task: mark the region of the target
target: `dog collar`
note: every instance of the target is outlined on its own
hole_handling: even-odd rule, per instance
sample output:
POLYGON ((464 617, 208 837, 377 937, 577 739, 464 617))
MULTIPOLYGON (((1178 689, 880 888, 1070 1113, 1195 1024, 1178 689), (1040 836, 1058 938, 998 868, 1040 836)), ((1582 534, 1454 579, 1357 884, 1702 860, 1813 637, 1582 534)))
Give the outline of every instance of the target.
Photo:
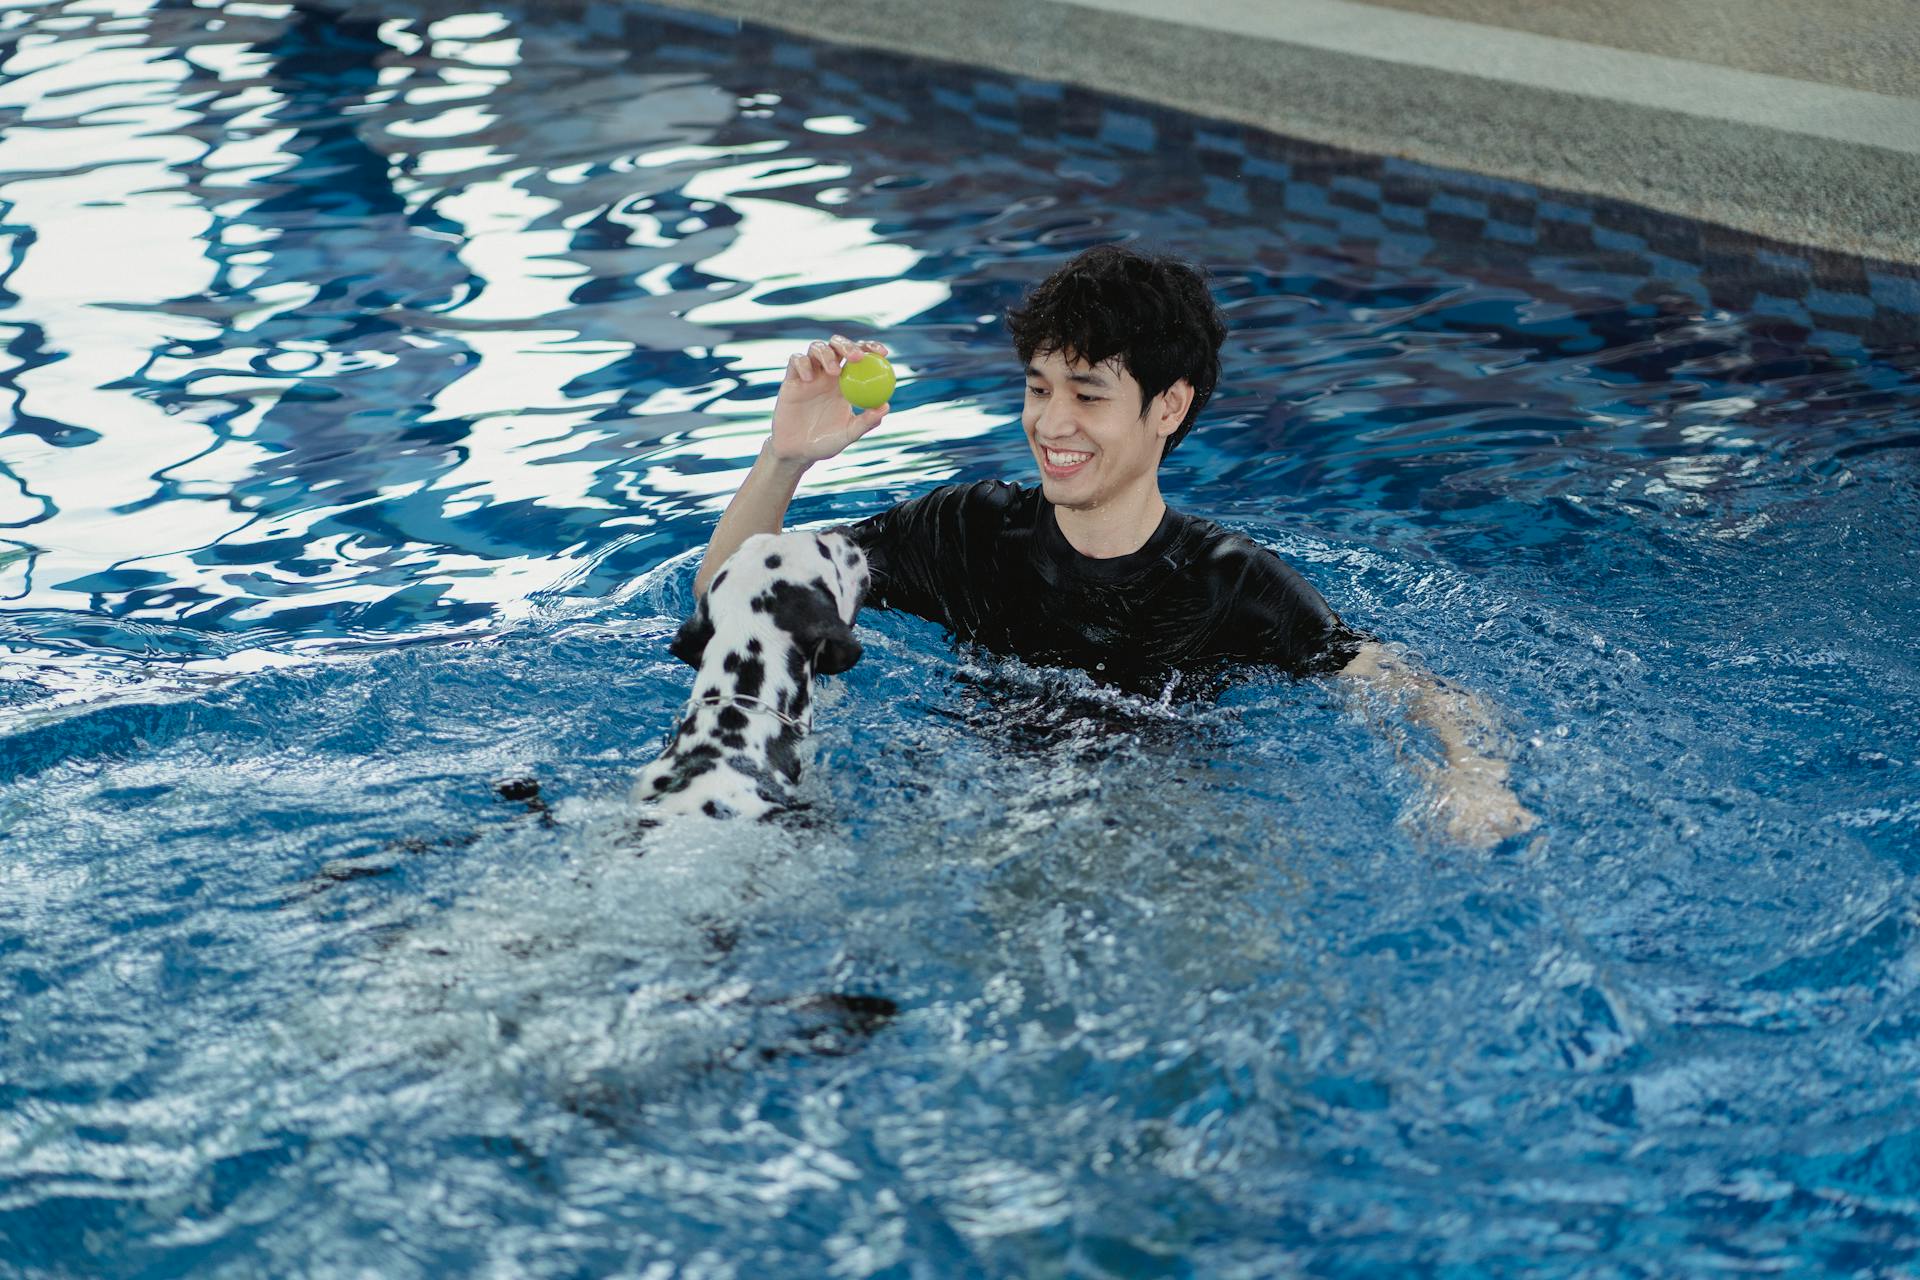
POLYGON ((687 703, 687 710, 701 706, 723 706, 734 705, 762 712, 775 718, 802 735, 810 733, 810 724, 801 722, 761 700, 752 696, 734 694, 696 697, 687 703))

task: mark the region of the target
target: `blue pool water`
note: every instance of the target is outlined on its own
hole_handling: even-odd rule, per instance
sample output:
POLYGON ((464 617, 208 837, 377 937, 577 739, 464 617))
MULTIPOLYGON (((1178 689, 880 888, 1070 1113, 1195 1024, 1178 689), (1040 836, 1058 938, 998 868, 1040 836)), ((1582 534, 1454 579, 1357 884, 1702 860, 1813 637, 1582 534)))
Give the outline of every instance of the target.
POLYGON ((1920 701, 1919 290, 1896 269, 1759 244, 1641 211, 1299 144, 1057 86, 870 55, 632 5, 500 9, 63 0, 0 10, 0 397, 0 1276, 1648 1277, 1920 1274, 1920 701), (1541 827, 1484 854, 1439 839, 1413 757, 1433 750, 1396 712, 1329 684, 1256 677, 1209 705, 1114 701, 1074 677, 957 652, 927 623, 868 614, 865 661, 825 689, 804 830, 689 823, 635 837, 622 794, 688 688, 664 644, 687 608, 695 554, 754 452, 786 354, 823 331, 885 337, 906 378, 888 423, 802 491, 797 522, 847 519, 950 479, 1030 475, 1001 315, 1053 263, 1112 238, 1150 243, 1208 263, 1233 324, 1222 393, 1164 477, 1171 501, 1276 546, 1348 617, 1486 697, 1513 738, 1515 785, 1541 827), (497 798, 488 781, 520 769, 540 779, 549 813, 497 798), (893 1018, 848 1018, 833 996, 891 1000, 893 1018))

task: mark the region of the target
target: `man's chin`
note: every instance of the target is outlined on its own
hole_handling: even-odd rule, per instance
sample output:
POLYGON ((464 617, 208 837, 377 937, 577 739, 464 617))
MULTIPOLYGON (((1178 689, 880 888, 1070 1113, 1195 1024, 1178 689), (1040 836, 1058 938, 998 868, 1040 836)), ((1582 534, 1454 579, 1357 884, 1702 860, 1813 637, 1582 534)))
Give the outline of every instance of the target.
POLYGON ((1037 467, 1042 490, 1048 501, 1057 506, 1079 506, 1088 505, 1089 492, 1088 477, 1082 472, 1063 477, 1050 474, 1044 463, 1038 463, 1037 467))

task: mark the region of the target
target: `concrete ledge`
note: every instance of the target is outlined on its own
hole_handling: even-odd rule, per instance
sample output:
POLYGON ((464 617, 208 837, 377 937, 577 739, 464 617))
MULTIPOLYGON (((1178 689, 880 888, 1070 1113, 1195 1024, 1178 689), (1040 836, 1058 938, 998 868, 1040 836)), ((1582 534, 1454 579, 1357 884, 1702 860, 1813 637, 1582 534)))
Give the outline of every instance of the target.
POLYGON ((1146 0, 954 0, 903 16, 897 0, 665 0, 674 7, 758 22, 827 40, 979 65, 1150 101, 1321 143, 1617 199, 1795 244, 1913 265, 1920 264, 1920 103, 1908 98, 1336 0, 1186 0, 1179 21, 1153 15, 1146 0))

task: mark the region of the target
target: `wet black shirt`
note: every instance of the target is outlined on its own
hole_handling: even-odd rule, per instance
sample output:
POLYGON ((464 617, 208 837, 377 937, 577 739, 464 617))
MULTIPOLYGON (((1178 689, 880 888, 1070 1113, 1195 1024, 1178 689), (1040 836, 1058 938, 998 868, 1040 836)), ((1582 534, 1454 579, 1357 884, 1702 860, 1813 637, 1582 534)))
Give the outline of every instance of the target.
POLYGON ((1088 558, 1071 547, 1039 489, 992 481, 943 487, 845 529, 867 553, 873 580, 866 606, 908 612, 943 625, 955 638, 1040 665, 1079 667, 1105 683, 1157 696, 1175 673, 1212 673, 1240 663, 1271 664, 1298 675, 1334 673, 1352 659, 1359 643, 1318 592, 1274 553, 1210 522, 1169 511, 1140 551, 1110 559, 1088 558))

